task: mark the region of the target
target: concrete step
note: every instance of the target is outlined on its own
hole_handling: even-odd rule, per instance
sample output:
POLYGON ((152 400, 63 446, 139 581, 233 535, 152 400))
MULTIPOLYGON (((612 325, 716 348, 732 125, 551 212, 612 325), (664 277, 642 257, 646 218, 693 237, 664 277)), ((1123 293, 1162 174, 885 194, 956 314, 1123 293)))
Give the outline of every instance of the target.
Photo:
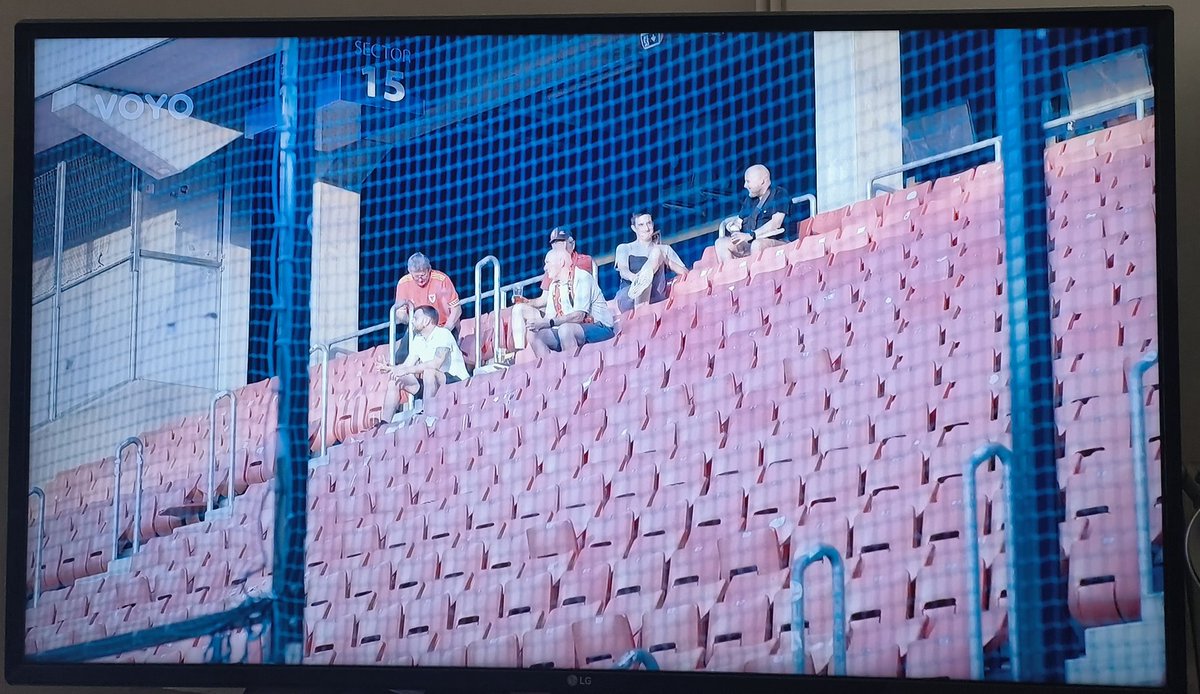
POLYGON ((1146 598, 1143 605, 1143 617, 1141 621, 1085 629, 1085 655, 1077 659, 1067 661, 1067 681, 1073 683, 1117 685, 1162 685, 1165 672, 1165 640, 1162 595, 1156 594, 1146 598))

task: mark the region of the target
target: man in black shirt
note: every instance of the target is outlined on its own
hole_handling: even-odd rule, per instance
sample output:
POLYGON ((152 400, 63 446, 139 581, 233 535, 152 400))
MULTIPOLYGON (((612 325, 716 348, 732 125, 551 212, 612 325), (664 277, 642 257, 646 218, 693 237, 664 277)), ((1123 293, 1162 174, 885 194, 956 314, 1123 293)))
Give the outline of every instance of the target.
POLYGON ((719 238, 715 245, 717 255, 721 262, 736 258, 743 258, 762 249, 790 242, 787 220, 790 214, 791 200, 789 194, 779 186, 772 184, 770 172, 763 164, 756 164, 749 167, 744 173, 744 186, 749 196, 737 217, 730 219, 726 227, 728 234, 719 238))

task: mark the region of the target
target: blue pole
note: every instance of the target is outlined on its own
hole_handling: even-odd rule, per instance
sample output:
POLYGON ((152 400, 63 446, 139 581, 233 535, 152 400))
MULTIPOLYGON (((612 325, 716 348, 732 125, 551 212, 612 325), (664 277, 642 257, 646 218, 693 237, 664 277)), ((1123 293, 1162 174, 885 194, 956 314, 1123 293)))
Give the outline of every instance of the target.
POLYGON ((1131 419, 1131 433, 1133 452, 1135 507, 1137 530, 1138 564, 1141 596, 1152 594, 1152 567, 1149 513, 1150 500, 1147 467, 1147 451, 1145 425, 1145 409, 1142 401, 1144 375, 1158 360, 1157 352, 1151 351, 1131 366, 1129 372, 1129 400, 1131 419))
POLYGON ((792 606, 792 630, 794 669, 797 674, 804 674, 806 656, 804 602, 804 574, 809 566, 821 560, 828 560, 831 564, 834 608, 833 613, 833 675, 846 675, 845 610, 845 590, 844 563, 839 551, 829 544, 819 544, 806 550, 804 554, 793 560, 791 576, 792 606))
POLYGON ((1016 606, 1017 624, 1009 632, 1019 645, 1023 680, 1050 683, 1064 681, 1066 659, 1076 654, 1079 646, 1070 626, 1066 583, 1060 568, 1059 520, 1062 516, 1055 457, 1056 447, 1055 402, 1044 165, 1043 99, 1050 97, 1048 50, 1034 30, 1002 29, 995 32, 998 135, 1002 138, 1009 336, 1012 402, 1012 455, 1009 473, 1011 502, 1007 533, 1012 542, 1009 596, 1016 606))
MULTIPOLYGON (((965 524, 968 552, 968 601, 969 641, 971 657, 971 677, 975 680, 982 680, 985 676, 982 631, 982 607, 977 500, 977 473, 979 465, 994 457, 999 459, 1004 466, 1007 501, 1012 509, 1011 452, 1000 443, 987 443, 977 450, 968 461, 964 470, 965 504, 965 524)), ((1015 608, 1015 601, 1009 598, 1009 628, 1011 636, 1011 665, 1014 681, 1021 681, 1020 652, 1018 641, 1020 614, 1015 608)), ((1011 576, 1011 562, 1014 555, 1012 532, 1005 537, 1009 548, 1007 554, 1011 576)))
POLYGON ((272 661, 281 664, 298 664, 302 661, 305 632, 303 620, 306 525, 306 502, 309 449, 307 430, 311 237, 307 221, 312 197, 312 159, 311 124, 302 123, 301 114, 313 115, 301 109, 302 96, 299 89, 301 40, 294 38, 280 39, 279 59, 281 124, 278 135, 277 188, 275 226, 277 245, 272 292, 276 323, 273 348, 279 383, 279 440, 276 482, 272 633, 272 661))

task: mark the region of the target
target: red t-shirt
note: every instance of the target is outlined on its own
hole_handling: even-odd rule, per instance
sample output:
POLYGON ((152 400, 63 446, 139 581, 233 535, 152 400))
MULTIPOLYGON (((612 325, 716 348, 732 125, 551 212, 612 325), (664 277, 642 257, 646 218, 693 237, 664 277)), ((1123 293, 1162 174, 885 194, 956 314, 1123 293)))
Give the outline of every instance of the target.
MULTIPOLYGON (((573 267, 579 268, 595 275, 593 258, 589 255, 576 252, 572 254, 572 263, 573 267)), ((543 292, 548 289, 550 282, 549 277, 543 277, 541 284, 541 288, 543 292)))
POLYGON ((438 311, 439 317, 438 325, 444 327, 446 323, 452 308, 459 305, 459 297, 453 283, 448 276, 439 271, 433 270, 430 274, 430 279, 424 287, 419 286, 411 275, 404 275, 396 286, 396 303, 412 302, 413 308, 425 305, 431 305, 438 311))

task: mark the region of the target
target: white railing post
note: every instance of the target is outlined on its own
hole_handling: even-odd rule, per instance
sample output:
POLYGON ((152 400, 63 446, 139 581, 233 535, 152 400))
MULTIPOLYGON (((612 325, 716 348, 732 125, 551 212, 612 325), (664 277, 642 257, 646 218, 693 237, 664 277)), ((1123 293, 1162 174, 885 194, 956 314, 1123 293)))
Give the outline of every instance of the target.
POLYGON ((216 453, 217 405, 220 400, 227 397, 230 403, 230 428, 228 486, 229 509, 232 513, 235 493, 234 486, 234 468, 236 464, 237 401, 234 393, 229 390, 222 390, 214 395, 210 404, 210 447, 208 464, 207 487, 207 512, 211 513, 215 507, 215 493, 216 453))

